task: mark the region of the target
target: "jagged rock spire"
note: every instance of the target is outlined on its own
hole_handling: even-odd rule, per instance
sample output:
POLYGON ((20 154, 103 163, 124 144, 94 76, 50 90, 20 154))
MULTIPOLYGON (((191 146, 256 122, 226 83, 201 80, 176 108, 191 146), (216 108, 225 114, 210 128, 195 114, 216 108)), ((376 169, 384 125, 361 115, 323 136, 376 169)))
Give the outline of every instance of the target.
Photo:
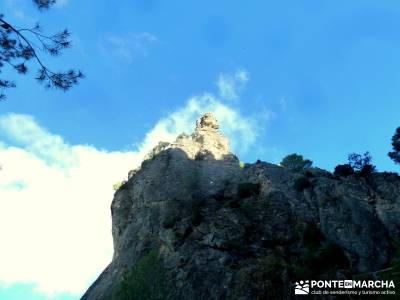
POLYGON ((209 130, 213 130, 218 131, 219 127, 218 121, 217 120, 213 114, 209 112, 206 112, 196 123, 196 129, 195 131, 209 130))
POLYGON ((215 159, 221 159, 225 156, 231 154, 229 147, 229 143, 228 139, 223 136, 219 131, 219 125, 217 120, 213 114, 209 112, 205 114, 197 121, 195 130, 191 137, 197 149, 196 155, 205 155, 209 154, 213 155, 215 159))
POLYGON ((229 141, 219 131, 219 125, 215 116, 211 113, 207 111, 196 123, 196 127, 192 135, 182 134, 177 137, 176 141, 170 144, 162 142, 152 150, 147 157, 151 156, 152 157, 163 150, 170 148, 178 148, 182 150, 187 154, 189 158, 194 159, 210 155, 215 159, 219 160, 234 156, 229 149, 229 141))
POLYGON ((186 152, 190 158, 194 159, 203 156, 212 155, 216 159, 223 159, 226 155, 230 155, 228 140, 220 134, 218 121, 212 113, 208 112, 203 115, 196 123, 195 131, 190 135, 180 135, 175 142, 170 146, 179 148, 186 152))

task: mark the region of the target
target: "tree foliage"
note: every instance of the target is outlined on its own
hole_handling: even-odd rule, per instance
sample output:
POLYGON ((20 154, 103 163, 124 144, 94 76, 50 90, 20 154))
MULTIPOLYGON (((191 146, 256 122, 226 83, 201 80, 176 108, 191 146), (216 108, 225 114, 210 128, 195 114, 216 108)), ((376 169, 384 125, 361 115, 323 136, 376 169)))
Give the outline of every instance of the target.
MULTIPOLYGON (((3 73, 5 67, 9 67, 15 70, 19 74, 26 74, 30 68, 27 64, 31 61, 35 61, 38 66, 36 79, 47 88, 54 88, 66 91, 76 84, 83 78, 83 74, 78 70, 69 70, 56 72, 48 68, 40 56, 44 54, 52 56, 59 56, 66 49, 71 48, 70 32, 66 29, 60 31, 53 34, 44 34, 40 25, 36 23, 34 26, 25 28, 18 28, 7 21, 3 14, 0 14, 0 73, 3 73)), ((41 10, 49 9, 57 0, 33 0, 34 5, 41 10)), ((3 91, 8 88, 15 87, 15 82, 11 80, 0 78, 0 89, 3 91)), ((5 94, 1 91, 0 96, 0 100, 5 98, 5 94)))
POLYGON ((352 166, 349 164, 340 164, 335 167, 334 174, 336 176, 343 176, 341 177, 352 175, 354 174, 354 170, 352 166))
POLYGON ((367 151, 362 155, 355 153, 350 153, 348 157, 349 165, 354 169, 357 174, 363 175, 367 175, 376 171, 376 167, 372 164, 372 158, 369 152, 367 151))
POLYGON ((56 0, 33 0, 33 1, 38 8, 41 9, 47 9, 52 5, 56 3, 56 0))
POLYGON ((313 162, 311 160, 305 159, 304 159, 302 155, 299 155, 294 153, 289 155, 288 155, 284 158, 280 164, 281 166, 296 170, 300 170, 309 168, 311 167, 313 162))
POLYGON ((392 138, 392 145, 393 151, 389 152, 388 155, 395 163, 400 164, 400 127, 398 127, 395 132, 392 138))

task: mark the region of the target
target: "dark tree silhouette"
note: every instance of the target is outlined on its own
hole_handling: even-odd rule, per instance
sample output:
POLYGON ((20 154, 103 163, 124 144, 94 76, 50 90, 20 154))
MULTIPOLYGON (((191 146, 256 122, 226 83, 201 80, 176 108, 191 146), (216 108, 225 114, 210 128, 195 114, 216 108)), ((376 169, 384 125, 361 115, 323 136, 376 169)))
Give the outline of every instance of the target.
POLYGON ((376 171, 376 167, 372 164, 372 158, 369 152, 367 151, 362 155, 355 153, 349 154, 348 158, 349 164, 349 165, 355 170, 356 174, 362 175, 362 176, 370 174, 376 171))
POLYGON ((295 153, 285 156, 280 164, 281 166, 296 170, 299 170, 311 168, 313 162, 311 160, 305 159, 304 159, 302 155, 299 155, 295 153))
POLYGON ((354 174, 354 170, 352 166, 349 164, 340 164, 336 166, 334 170, 334 175, 337 176, 343 177, 347 176, 352 175, 354 174))
POLYGON ((398 127, 395 132, 395 133, 392 138, 392 145, 393 151, 389 152, 388 155, 395 163, 400 164, 400 127, 398 127))
MULTIPOLYGON (((47 54, 51 56, 59 56, 63 50, 71 47, 70 32, 66 29, 54 34, 49 35, 42 33, 39 23, 30 28, 18 28, 7 22, 3 14, 0 14, 0 73, 2 73, 4 67, 8 66, 14 69, 19 74, 26 74, 28 71, 27 63, 32 60, 36 61, 39 67, 35 78, 47 88, 55 88, 65 91, 75 85, 83 78, 83 74, 79 71, 71 69, 71 70, 55 72, 49 69, 38 54, 47 54)), ((57 0, 33 0, 34 5, 41 10, 49 9, 57 0)), ((3 91, 8 88, 15 87, 15 83, 11 80, 0 78, 0 89, 3 91)), ((2 91, 0 94, 0 100, 4 99, 5 95, 2 91)))

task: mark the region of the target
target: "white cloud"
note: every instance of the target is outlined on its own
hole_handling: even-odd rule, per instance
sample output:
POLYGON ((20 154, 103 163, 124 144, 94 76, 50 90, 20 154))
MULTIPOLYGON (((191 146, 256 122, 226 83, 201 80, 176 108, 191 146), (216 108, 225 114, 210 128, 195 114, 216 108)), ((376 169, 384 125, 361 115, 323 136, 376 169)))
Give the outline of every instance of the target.
POLYGON ((249 79, 248 72, 242 68, 233 74, 220 74, 217 82, 218 92, 218 96, 212 93, 207 93, 189 98, 184 107, 170 114, 166 117, 160 120, 150 132, 146 135, 141 148, 149 151, 156 140, 160 140, 170 142, 174 140, 177 135, 183 132, 190 133, 194 130, 196 120, 206 112, 213 112, 220 123, 220 127, 223 134, 227 136, 230 141, 232 151, 240 155, 248 151, 249 147, 255 143, 258 136, 265 128, 266 123, 274 116, 273 112, 266 110, 262 110, 251 116, 245 116, 241 114, 238 108, 234 106, 229 100, 235 99, 239 101, 240 92, 244 89, 246 83, 249 79))
MULTIPOLYGON (((109 263, 112 253, 109 208, 112 197, 112 184, 121 180, 138 158, 134 153, 116 152, 104 152, 89 146, 70 146, 61 142, 59 137, 50 134, 37 125, 31 117, 22 115, 8 115, 0 118, 3 126, 5 122, 35 129, 33 135, 39 137, 40 141, 20 147, 8 146, 0 146, 0 157, 2 168, 0 175, 0 236, 2 240, 2 250, 0 258, 0 280, 7 283, 20 282, 32 282, 38 284, 38 289, 48 293, 66 291, 78 294, 84 290, 96 274, 100 272, 109 263), (68 156, 76 158, 77 163, 61 165, 57 163, 68 156), (44 149, 39 149, 37 145, 42 145, 44 149)), ((16 140, 20 138, 21 132, 10 130, 16 140)))
POLYGON ((128 63, 132 63, 135 59, 140 58, 147 58, 149 54, 149 47, 160 41, 153 35, 146 32, 140 33, 133 33, 123 36, 111 35, 107 36, 102 46, 109 52, 128 63))
POLYGON ((160 139, 164 141, 172 141, 181 132, 191 133, 195 126, 195 121, 206 112, 213 112, 220 123, 221 131, 230 139, 232 150, 243 154, 255 141, 257 136, 262 130, 261 126, 266 120, 265 115, 260 116, 246 117, 240 114, 238 110, 225 104, 213 94, 205 94, 190 98, 185 106, 159 121, 153 129, 147 134, 143 144, 143 149, 150 149, 154 140, 160 139))
POLYGON ((27 23, 35 23, 36 20, 25 13, 23 10, 19 9, 15 9, 14 13, 13 14, 14 18, 20 21, 27 23))
POLYGON ((248 73, 242 69, 233 74, 221 74, 218 79, 217 83, 219 90, 220 97, 227 100, 234 100, 239 98, 240 93, 249 79, 248 73))
POLYGON ((57 7, 61 7, 59 8, 66 6, 68 4, 68 0, 57 0, 56 4, 54 5, 57 7))
POLYGON ((24 147, 31 153, 50 164, 63 168, 70 167, 78 164, 78 156, 72 151, 70 146, 66 144, 60 136, 52 135, 46 130, 42 128, 34 121, 33 117, 24 115, 10 114, 0 118, 0 131, 3 134, 12 138, 14 142, 24 147))
POLYGON ((205 112, 213 111, 221 123, 221 129, 230 139, 234 150, 245 150, 255 144, 258 134, 267 120, 265 115, 249 117, 243 116, 238 109, 227 104, 221 99, 213 94, 207 93, 190 98, 184 106, 161 119, 146 135, 136 151, 128 152, 117 151, 109 152, 86 145, 70 145, 64 141, 62 137, 55 135, 40 126, 32 116, 16 114, 0 115, 0 134, 6 137, 8 142, 0 141, 0 234, 2 244, 0 259, 0 283, 10 283, 20 282, 35 283, 40 291, 47 293, 66 292, 81 294, 108 264, 112 256, 110 204, 113 196, 112 185, 126 178, 128 171, 138 166, 145 154, 160 141, 171 141, 179 134, 183 132, 189 133, 193 130, 196 119, 205 112))

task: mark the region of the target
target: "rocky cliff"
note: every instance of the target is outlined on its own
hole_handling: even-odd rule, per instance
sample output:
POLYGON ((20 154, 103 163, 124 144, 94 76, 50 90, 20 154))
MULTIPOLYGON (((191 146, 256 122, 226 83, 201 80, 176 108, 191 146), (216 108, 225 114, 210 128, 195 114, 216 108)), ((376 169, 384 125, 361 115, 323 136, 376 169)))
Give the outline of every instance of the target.
POLYGON ((339 177, 320 169, 294 170, 263 162, 243 166, 229 150, 228 141, 219 133, 217 121, 211 114, 206 114, 198 122, 193 135, 180 135, 174 144, 161 143, 148 156, 139 169, 131 172, 128 180, 116 193, 111 206, 114 256, 112 261, 81 299, 294 299, 293 285, 296 280, 312 278, 345 279, 391 267, 399 249, 400 233, 400 180, 396 173, 374 173, 364 177, 355 175, 339 177))

